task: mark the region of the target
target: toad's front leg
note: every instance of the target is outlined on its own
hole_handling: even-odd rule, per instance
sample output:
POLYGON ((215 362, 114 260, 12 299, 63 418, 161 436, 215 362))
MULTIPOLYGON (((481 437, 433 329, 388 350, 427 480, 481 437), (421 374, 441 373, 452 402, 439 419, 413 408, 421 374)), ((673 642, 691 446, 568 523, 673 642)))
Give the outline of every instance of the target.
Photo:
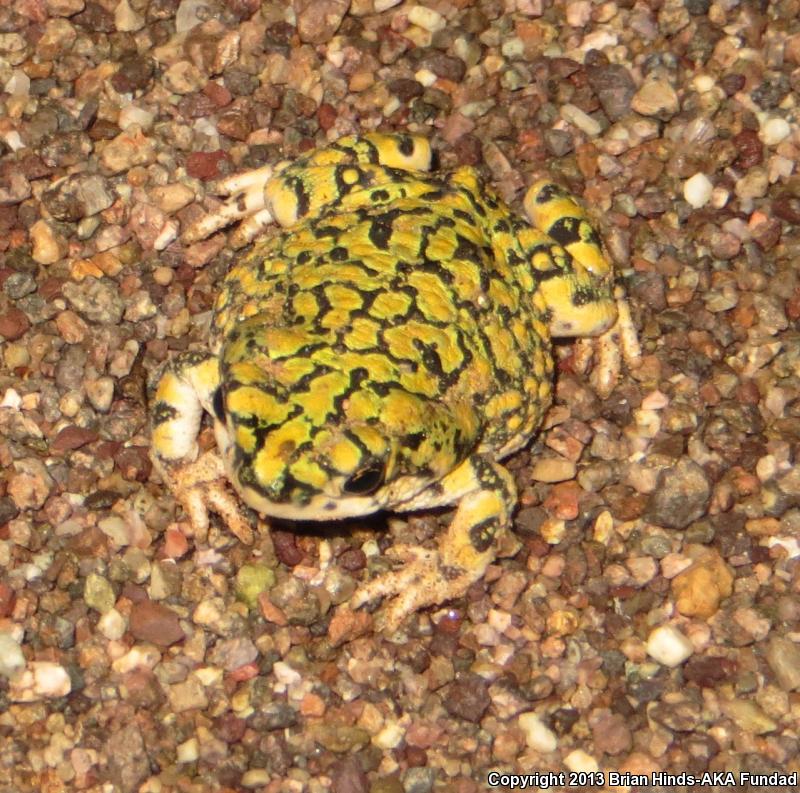
POLYGON ((232 533, 245 544, 253 544, 252 530, 235 496, 226 485, 226 475, 221 457, 217 452, 206 452, 198 457, 197 441, 203 410, 212 413, 214 397, 219 384, 219 370, 217 360, 211 353, 188 352, 177 357, 167 365, 158 383, 151 409, 151 422, 152 460, 157 471, 186 512, 198 539, 205 539, 209 523, 208 511, 213 511, 220 515, 232 533))
POLYGON ((441 481, 439 495, 425 494, 400 506, 404 511, 442 505, 458 501, 458 508, 451 524, 435 551, 407 545, 397 545, 388 554, 404 563, 400 568, 379 576, 360 587, 349 604, 354 608, 381 597, 391 599, 379 614, 378 623, 390 633, 396 631, 406 616, 422 608, 463 596, 471 584, 480 580, 496 556, 496 541, 510 526, 512 511, 516 503, 516 490, 512 475, 499 464, 480 454, 469 459, 441 481))

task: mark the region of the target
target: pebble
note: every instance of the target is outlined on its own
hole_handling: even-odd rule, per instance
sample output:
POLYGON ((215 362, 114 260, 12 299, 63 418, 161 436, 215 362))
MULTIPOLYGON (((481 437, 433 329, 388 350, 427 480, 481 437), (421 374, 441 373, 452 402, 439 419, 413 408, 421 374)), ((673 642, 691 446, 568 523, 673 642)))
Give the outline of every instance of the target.
POLYGON ((142 29, 145 24, 145 19, 142 15, 137 13, 132 9, 128 0, 120 0, 115 9, 114 14, 114 20, 117 31, 122 32, 134 32, 142 29))
POLYGON ((664 79, 648 79, 638 90, 631 99, 631 110, 646 116, 654 116, 664 120, 668 120, 677 113, 680 108, 678 96, 671 84, 664 79))
POLYGON ((295 0, 294 6, 297 17, 297 31, 301 41, 313 44, 323 44, 329 41, 339 28, 350 4, 350 0, 295 0))
POLYGON ((567 754, 563 759, 564 765, 571 771, 575 773, 584 773, 591 774, 595 773, 600 769, 596 759, 581 749, 576 749, 567 754))
POLYGON ((659 663, 665 666, 673 668, 678 666, 691 656, 694 650, 692 644, 687 637, 672 625, 663 625, 656 628, 649 634, 646 646, 647 653, 659 663))
POLYGON ((785 119, 778 117, 772 117, 765 121, 761 127, 760 132, 760 137, 765 146, 776 146, 788 137, 791 133, 791 126, 785 119))
POLYGON ((407 13, 407 18, 410 23, 430 32, 434 33, 444 29, 447 23, 442 15, 432 8, 418 5, 410 8, 407 13))
POLYGON ((11 307, 4 313, 0 315, 0 335, 5 341, 12 342, 22 337, 30 327, 30 322, 24 312, 19 309, 11 307))
POLYGON ((645 517, 656 525, 674 529, 683 529, 705 514, 711 496, 711 488, 705 473, 698 464, 686 458, 682 458, 674 467, 666 468, 659 474, 657 485, 650 497, 645 517))
POLYGON ((57 233, 51 224, 47 220, 37 220, 30 229, 30 234, 32 245, 32 257, 38 264, 49 265, 56 263, 66 255, 68 248, 67 241, 61 234, 57 233))
POLYGON ((537 460, 534 464, 531 470, 531 477, 533 481, 549 483, 556 483, 573 480, 575 477, 577 469, 574 462, 561 458, 548 457, 537 460))
POLYGON ((674 577, 670 583, 677 610, 685 616, 693 616, 708 619, 718 611, 721 601, 732 594, 734 577, 730 569, 716 550, 698 546, 692 551, 696 559, 691 566, 674 577))
POLYGON ((602 125, 574 104, 566 103, 560 109, 560 114, 563 119, 576 127, 590 137, 595 137, 602 132, 602 125))
POLYGON ((525 735, 526 742, 529 747, 541 753, 547 753, 555 751, 558 746, 558 739, 555 733, 542 722, 536 712, 527 712, 518 715, 518 725, 525 735))
POLYGON ((765 655, 768 664, 782 690, 787 691, 800 690, 800 645, 781 636, 773 636, 768 642, 765 655))
POLYGON ((28 703, 53 698, 64 697, 70 693, 72 686, 70 677, 66 669, 57 663, 46 661, 32 661, 10 681, 9 692, 10 701, 28 703))
POLYGON ((711 200, 713 189, 713 184, 709 178, 703 173, 696 173, 685 182, 683 192, 684 198, 693 208, 698 209, 704 206, 711 200))
POLYGON ((476 675, 470 674, 452 683, 447 687, 444 699, 444 707, 451 716, 474 723, 478 723, 491 703, 491 699, 488 693, 486 685, 483 680, 476 675))
POLYGON ((149 642, 162 647, 169 646, 184 639, 184 632, 180 626, 177 614, 169 608, 153 601, 146 600, 133 605, 130 616, 130 632, 137 640, 149 642))
POLYGON ((121 639, 127 630, 127 621, 116 608, 112 608, 102 614, 98 622, 98 629, 104 637, 111 641, 117 641, 121 639))
POLYGON ((10 679, 17 672, 25 667, 25 658, 20 645, 8 632, 0 632, 0 675, 10 679))
POLYGON ((84 587, 84 601, 86 605, 98 611, 103 614, 109 611, 113 608, 116 601, 116 596, 110 582, 102 576, 96 573, 90 573, 86 579, 84 587))
POLYGON ((741 730, 750 735, 760 735, 772 732, 778 727, 777 723, 771 718, 752 700, 735 700, 721 702, 721 708, 724 714, 731 718, 741 730))

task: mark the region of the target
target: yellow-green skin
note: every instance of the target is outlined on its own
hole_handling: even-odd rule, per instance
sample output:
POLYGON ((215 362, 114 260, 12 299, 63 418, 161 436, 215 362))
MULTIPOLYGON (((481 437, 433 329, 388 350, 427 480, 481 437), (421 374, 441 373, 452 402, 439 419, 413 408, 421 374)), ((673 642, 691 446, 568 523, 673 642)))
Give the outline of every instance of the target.
POLYGON ((228 273, 216 304, 210 353, 186 353, 169 366, 159 385, 153 412, 154 459, 165 474, 194 458, 200 407, 212 413, 225 474, 246 504, 263 514, 290 519, 317 520, 459 503, 459 511, 435 558, 413 561, 414 574, 393 573, 368 585, 362 601, 387 593, 398 597, 389 620, 395 625, 406 612, 457 593, 481 576, 494 556, 493 539, 508 526, 516 497, 512 476, 497 462, 526 443, 535 432, 551 400, 553 364, 550 335, 597 335, 616 320, 610 269, 595 234, 579 207, 552 184, 537 183, 524 201, 533 226, 514 214, 468 167, 443 175, 428 174, 432 152, 426 139, 409 136, 375 134, 343 140, 301 158, 272 178, 265 187, 265 202, 282 228, 260 240, 228 273), (413 585, 436 590, 423 596, 404 591, 413 585))

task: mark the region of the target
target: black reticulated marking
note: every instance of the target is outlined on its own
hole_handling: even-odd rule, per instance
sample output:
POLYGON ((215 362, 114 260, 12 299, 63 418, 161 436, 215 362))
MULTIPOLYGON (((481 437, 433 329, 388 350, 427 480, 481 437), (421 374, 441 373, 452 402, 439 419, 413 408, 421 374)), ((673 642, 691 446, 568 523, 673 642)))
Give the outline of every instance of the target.
POLYGON ((388 250, 389 244, 392 234, 392 229, 391 220, 387 220, 382 216, 379 218, 374 218, 371 224, 368 235, 370 240, 375 247, 381 250, 388 250))
POLYGON ((410 136, 404 135, 400 135, 398 138, 398 148, 401 154, 408 157, 414 153, 414 140, 410 136))
POLYGON ((337 262, 341 262, 347 260, 349 256, 348 250, 344 247, 340 246, 337 246, 330 250, 330 260, 337 262))
POLYGON ((371 192, 370 196, 373 201, 378 202, 384 202, 390 200, 390 195, 388 191, 384 189, 376 189, 371 192))
POLYGON ((571 301, 574 306, 581 307, 593 303, 597 301, 597 294, 593 289, 577 286, 571 296, 571 301))
POLYGON ((482 553, 490 547, 497 532, 499 527, 499 521, 494 517, 483 520, 469 528, 469 532, 470 542, 475 550, 482 553))
POLYGON ((213 412, 218 421, 225 422, 226 417, 225 412, 224 395, 222 387, 218 386, 214 393, 212 401, 213 412))
POLYGON ((560 197, 564 195, 564 191, 557 185, 552 183, 548 183, 541 188, 536 197, 535 200, 537 204, 545 204, 557 197, 560 197))
POLYGON ((567 216, 560 218, 553 223, 548 230, 548 235, 562 246, 566 246, 581 241, 581 236, 580 232, 581 220, 574 217, 567 216))
POLYGON ((178 410, 171 405, 160 400, 155 402, 151 410, 151 425, 155 427, 172 420, 178 418, 180 414, 178 410))
POLYGON ((298 218, 306 216, 309 210, 310 204, 310 198, 303 182, 299 177, 293 176, 286 179, 287 184, 290 186, 294 193, 297 201, 297 214, 298 218))

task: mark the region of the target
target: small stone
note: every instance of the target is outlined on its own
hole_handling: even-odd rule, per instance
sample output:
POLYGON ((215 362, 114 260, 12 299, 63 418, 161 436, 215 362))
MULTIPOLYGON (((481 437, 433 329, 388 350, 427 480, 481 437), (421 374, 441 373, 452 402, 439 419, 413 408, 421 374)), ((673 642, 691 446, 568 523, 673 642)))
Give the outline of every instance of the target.
POLYGON ((30 229, 30 234, 32 245, 32 257, 37 263, 48 265, 56 263, 66 255, 68 248, 67 242, 62 235, 58 234, 49 222, 40 218, 30 229))
POLYGON ((444 701, 444 708, 453 716, 474 723, 478 723, 491 703, 485 682, 478 675, 470 674, 448 685, 444 701))
POLYGON ((771 732, 779 726, 752 700, 731 700, 721 702, 722 712, 733 720, 739 728, 747 734, 754 735, 760 735, 771 732))
POLYGON ((169 646, 184 639, 184 632, 180 626, 177 614, 167 607, 149 600, 134 604, 130 616, 130 631, 135 638, 141 641, 147 641, 162 647, 169 646))
POLYGON ((370 742, 370 734, 365 730, 358 727, 338 726, 323 722, 310 724, 309 733, 314 740, 326 749, 333 752, 342 753, 357 751, 370 742))
POLYGON ((658 478, 656 486, 650 497, 645 517, 656 525, 674 529, 683 529, 704 515, 710 498, 711 488, 705 473, 699 465, 691 460, 683 458, 673 467, 662 470, 658 478))
POLYGON ((774 636, 769 641, 765 655, 768 664, 783 691, 792 691, 800 689, 800 646, 786 638, 774 636))
POLYGON ((265 591, 275 586, 275 571, 264 565, 252 564, 242 565, 237 573, 235 589, 237 598, 251 608, 255 608, 258 604, 260 594, 265 591))
POLYGON ((226 671, 231 672, 252 662, 258 657, 258 649, 248 637, 234 637, 234 638, 218 641, 208 656, 210 663, 220 667, 226 671))
POLYGON ((114 14, 114 20, 117 31, 122 32, 134 32, 143 28, 145 24, 145 20, 143 16, 135 12, 131 7, 128 0, 120 0, 116 7, 114 14))
POLYGON ((716 549, 709 549, 697 545, 693 552, 698 558, 690 567, 677 575, 671 582, 672 593, 675 598, 677 611, 686 616, 695 616, 708 619, 718 611, 721 600, 732 595, 734 576, 716 549))
POLYGON ((0 632, 0 675, 10 678, 17 672, 25 667, 25 658, 20 645, 8 632, 0 632))
POLYGON ((531 478, 535 481, 550 483, 555 483, 569 481, 575 478, 576 472, 576 466, 574 462, 561 458, 553 458, 543 458, 536 461, 532 467, 531 478))
POLYGON ((20 458, 13 462, 14 471, 9 478, 7 486, 7 492, 18 510, 33 509, 40 509, 45 503, 51 491, 55 486, 55 482, 45 466, 38 458, 20 458))
POLYGON ((242 787, 253 789, 256 788, 261 788, 267 785, 271 779, 271 773, 264 769, 250 769, 243 774, 240 781, 242 787))
POLYGON ((654 116, 667 121, 678 112, 680 108, 678 96, 675 90, 670 83, 662 79, 648 79, 639 89, 631 100, 631 108, 636 112, 646 116, 654 116))
POLYGON ((45 6, 50 16, 67 17, 73 16, 84 10, 85 6, 85 0, 45 0, 45 6))
POLYGON ((110 582, 102 576, 96 573, 90 573, 86 579, 84 587, 84 601, 86 605, 98 611, 103 614, 113 608, 116 601, 116 596, 110 582))
POLYGON ((61 429, 50 445, 50 451, 55 454, 59 454, 68 451, 72 451, 97 440, 99 436, 96 431, 86 428, 71 425, 61 429))
POLYGON ((114 786, 121 791, 137 791, 149 773, 150 767, 148 756, 138 722, 134 720, 127 723, 124 722, 113 731, 106 742, 105 750, 109 759, 109 773, 114 786))
POLYGON ((301 41, 312 44, 322 44, 330 41, 338 29, 350 5, 350 0, 295 0, 294 5, 297 16, 297 31, 301 41))
POLYGON ((205 181, 218 178, 220 176, 219 167, 220 162, 227 159, 227 155, 221 150, 211 152, 193 152, 188 155, 186 162, 186 169, 189 176, 205 181))
POLYGON ((351 756, 343 759, 334 765, 330 773, 332 793, 369 793, 370 789, 366 775, 358 757, 351 756))
POLYGON ((116 641, 121 639, 127 629, 127 621, 116 608, 111 608, 102 615, 98 622, 98 629, 104 637, 112 641, 116 641))
POLYGON ((563 758, 564 765, 571 771, 575 773, 595 773, 600 769, 596 759, 581 749, 575 749, 563 758))
POLYGON ((774 117, 767 120, 761 128, 760 135, 762 142, 767 146, 776 146, 791 134, 791 126, 785 119, 778 117, 774 117))
POLYGON ((604 712, 592 724, 592 732, 595 749, 610 755, 618 755, 629 751, 632 745, 632 735, 623 715, 604 712))
POLYGON ((208 0, 181 0, 179 5, 175 14, 175 27, 177 33, 183 33, 200 24, 203 20, 202 14, 209 8, 208 0))
POLYGON ((412 6, 407 13, 408 21, 412 24, 422 28, 432 33, 442 30, 446 27, 446 22, 443 16, 433 9, 423 6, 412 6))
POLYGON ((71 690, 71 681, 67 670, 59 664, 47 661, 33 661, 11 681, 9 692, 10 699, 14 702, 34 702, 42 700, 66 696, 71 690))
POLYGON ((6 341, 15 341, 23 336, 30 327, 30 322, 24 312, 13 307, 8 309, 4 314, 0 314, 0 336, 6 341))
POLYGON ((521 730, 525 733, 525 737, 527 745, 540 753, 547 753, 555 751, 558 745, 558 739, 555 733, 541 721, 538 715, 534 712, 527 712, 518 715, 518 724, 521 730))
POLYGON ((140 130, 135 127, 121 133, 103 147, 99 158, 101 167, 107 175, 113 175, 127 171, 138 165, 148 165, 156 161, 156 153, 153 141, 142 134, 140 130))
POLYGON ((115 384, 113 378, 106 376, 102 376, 97 378, 87 379, 85 382, 85 388, 87 397, 92 406, 101 413, 107 413, 109 410, 113 401, 114 390, 115 384))
POLYGON ((560 114, 563 119, 576 127, 590 137, 597 137, 602 131, 602 127, 600 123, 574 104, 566 103, 560 108, 560 114))
POLYGON ((670 667, 677 667, 692 655, 693 647, 690 641, 675 627, 671 625, 663 625, 654 629, 649 635, 646 646, 648 654, 661 664, 670 667))
POLYGON ((703 173, 696 173, 685 182, 683 194, 685 199, 693 208, 698 209, 704 206, 710 201, 713 190, 713 185, 709 178, 703 173))

